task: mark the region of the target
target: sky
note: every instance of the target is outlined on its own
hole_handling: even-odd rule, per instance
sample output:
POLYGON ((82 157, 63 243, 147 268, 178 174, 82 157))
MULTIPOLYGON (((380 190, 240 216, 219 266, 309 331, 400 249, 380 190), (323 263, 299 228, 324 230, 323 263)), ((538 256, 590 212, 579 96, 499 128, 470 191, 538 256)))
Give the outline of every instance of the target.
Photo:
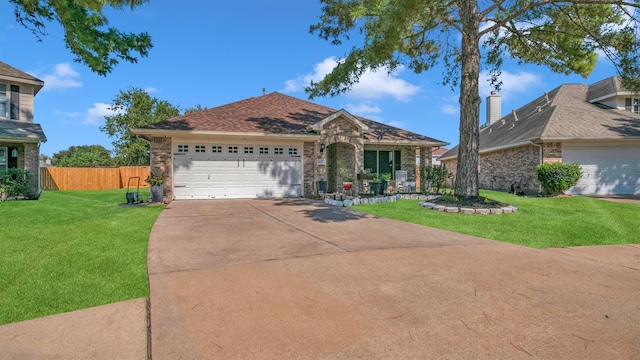
MULTIPOLYGON (((185 109, 197 104, 209 108, 261 95, 264 87, 267 93, 278 92, 302 99, 309 99, 304 89, 310 80, 319 81, 357 42, 337 47, 309 32, 310 25, 318 23, 322 4, 317 0, 154 0, 132 10, 106 10, 111 25, 125 32, 149 32, 154 46, 147 57, 139 58, 136 64, 121 62, 106 76, 97 75, 84 65, 73 61, 74 57, 65 46, 61 25, 51 22, 41 42, 29 31, 16 22, 12 5, 6 0, 0 0, 0 60, 45 81, 45 85, 35 98, 35 122, 41 124, 48 141, 41 145, 41 153, 50 156, 71 146, 100 144, 111 151, 113 140, 99 129, 104 123, 104 116, 114 114, 108 109, 118 93, 134 87, 146 90, 153 96, 185 109)), ((443 68, 438 67, 418 75, 403 67, 390 76, 386 71, 367 72, 350 92, 337 97, 314 98, 313 102, 417 133, 450 143, 449 148, 459 144, 459 91, 442 84, 443 68)), ((518 64, 509 58, 503 65, 501 98, 503 115, 564 83, 579 83, 590 84, 616 74, 613 67, 607 60, 599 60, 595 71, 586 79, 578 75, 555 74, 544 67, 518 64)), ((484 76, 480 76, 481 95, 480 124, 485 122, 485 99, 492 91, 484 76)))

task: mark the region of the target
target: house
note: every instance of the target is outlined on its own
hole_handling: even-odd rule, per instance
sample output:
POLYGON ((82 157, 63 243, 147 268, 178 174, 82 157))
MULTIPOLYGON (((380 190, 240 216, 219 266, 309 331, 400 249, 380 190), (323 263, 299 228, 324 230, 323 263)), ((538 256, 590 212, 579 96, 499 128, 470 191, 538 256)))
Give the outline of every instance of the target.
MULTIPOLYGON (((312 197, 318 194, 318 181, 325 181, 329 191, 340 191, 343 183, 338 171, 344 168, 353 177, 367 168, 377 174, 390 173, 394 177, 397 170, 407 171, 408 179, 415 179, 415 155, 418 148, 426 155, 425 164, 431 161, 431 147, 447 145, 441 141, 350 114, 344 110, 337 110, 275 92, 172 118, 155 124, 131 130, 136 134, 150 141, 152 173, 164 175, 164 196, 170 199, 252 198, 259 197, 312 197)), ((356 182, 354 191, 360 191, 356 182)))
POLYGON ((39 144, 46 141, 45 135, 40 125, 34 122, 34 98, 44 85, 43 81, 32 76, 5 63, 0 62, 0 171, 5 171, 12 168, 24 169, 29 171, 31 175, 31 189, 33 193, 39 193, 39 144))
MULTIPOLYGON (((578 84, 565 84, 542 95, 520 108, 502 117, 500 110, 500 96, 494 93, 487 98, 487 126, 480 131, 479 187, 490 189, 508 189, 512 182, 520 179, 524 191, 540 192, 540 185, 535 172, 535 166, 542 163, 560 162, 580 164, 584 174, 578 183, 566 192, 570 194, 597 195, 640 194, 640 96, 623 88, 619 77, 611 77, 590 85, 578 84)), ((455 175, 459 148, 455 147, 439 158, 455 175)))

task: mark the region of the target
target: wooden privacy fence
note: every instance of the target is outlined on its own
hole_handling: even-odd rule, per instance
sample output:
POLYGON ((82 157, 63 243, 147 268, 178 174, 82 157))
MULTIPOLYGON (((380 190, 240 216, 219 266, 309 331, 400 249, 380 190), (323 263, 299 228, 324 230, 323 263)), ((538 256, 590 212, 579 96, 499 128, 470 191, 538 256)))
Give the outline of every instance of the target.
MULTIPOLYGON (((46 190, 98 190, 126 188, 130 177, 140 176, 140 187, 148 187, 148 184, 144 181, 150 174, 150 166, 128 166, 125 167, 85 168, 61 167, 42 167, 40 173, 40 179, 41 189, 46 190)), ((133 180, 130 185, 137 188, 137 181, 133 180)))

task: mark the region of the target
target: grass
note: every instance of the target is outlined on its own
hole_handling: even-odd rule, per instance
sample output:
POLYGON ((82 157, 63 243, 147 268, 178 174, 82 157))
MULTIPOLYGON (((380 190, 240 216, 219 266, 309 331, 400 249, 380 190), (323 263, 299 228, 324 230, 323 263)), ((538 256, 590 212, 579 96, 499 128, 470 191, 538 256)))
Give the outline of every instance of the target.
MULTIPOLYGON (((103 191, 44 191, 39 201, 8 201, 0 204, 0 288, 0 325, 135 298, 148 297, 148 286, 146 260, 148 238, 153 224, 164 206, 143 206, 121 207, 117 204, 125 203, 125 190, 103 191)), ((148 199, 148 189, 141 189, 140 196, 148 199)))
POLYGON ((394 202, 352 206, 354 210, 417 224, 455 232, 537 248, 624 244, 640 244, 640 205, 618 203, 592 198, 577 196, 559 198, 539 197, 518 197, 503 192, 481 191, 479 195, 519 207, 518 211, 512 214, 492 215, 472 215, 440 212, 419 207, 417 200, 405 200, 394 202))

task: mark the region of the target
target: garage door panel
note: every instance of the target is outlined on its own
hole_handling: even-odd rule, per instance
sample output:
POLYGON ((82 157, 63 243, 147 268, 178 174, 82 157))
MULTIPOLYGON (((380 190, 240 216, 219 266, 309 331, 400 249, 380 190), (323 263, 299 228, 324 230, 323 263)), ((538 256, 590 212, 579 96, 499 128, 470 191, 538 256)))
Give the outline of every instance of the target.
MULTIPOLYGON (((187 156, 175 155, 174 160, 174 191, 176 199, 215 198, 244 198, 298 196, 302 195, 300 181, 301 175, 301 164, 300 157, 290 156, 285 153, 275 153, 271 146, 268 153, 252 154, 231 154, 223 153, 205 154, 201 156, 187 156)), ((258 149, 262 152, 263 145, 253 145, 254 149, 258 149)), ((206 145, 205 149, 212 149, 211 145, 206 145)), ((223 151, 228 151, 229 147, 224 146, 223 151)), ((238 146, 241 152, 245 145, 238 146)), ((292 146, 277 146, 286 149, 292 146)))
POLYGON ((568 163, 576 162, 580 164, 583 170, 583 176, 575 187, 568 190, 569 194, 585 194, 604 195, 627 194, 640 194, 640 147, 636 146, 602 147, 592 147, 562 146, 563 162, 568 163))

